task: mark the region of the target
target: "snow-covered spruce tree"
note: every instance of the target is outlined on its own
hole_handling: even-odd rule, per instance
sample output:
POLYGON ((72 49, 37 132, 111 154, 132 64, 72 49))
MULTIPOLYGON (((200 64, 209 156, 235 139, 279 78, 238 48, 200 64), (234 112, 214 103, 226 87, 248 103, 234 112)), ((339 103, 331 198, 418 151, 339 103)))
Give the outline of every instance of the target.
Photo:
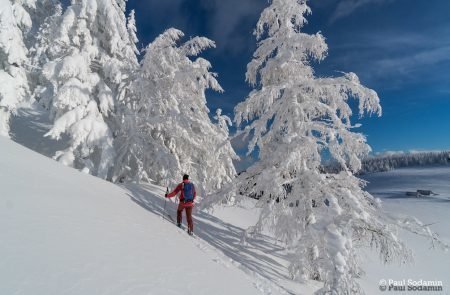
POLYGON ((222 91, 215 74, 210 72, 211 65, 207 60, 197 57, 204 49, 215 47, 214 42, 206 38, 196 37, 184 43, 180 39, 184 36, 180 30, 170 29, 159 36, 146 48, 140 71, 130 87, 129 104, 130 113, 124 120, 123 125, 128 127, 123 130, 119 158, 119 162, 116 166, 115 177, 116 181, 129 180, 151 180, 163 185, 178 181, 183 173, 188 173, 198 186, 208 192, 219 188, 234 177, 235 171, 232 160, 236 156, 228 139, 228 133, 212 123, 208 115, 209 111, 206 105, 205 90, 222 91))
MULTIPOLYGON (((29 71, 29 82, 30 90, 35 98, 39 100, 43 97, 47 97, 50 101, 53 94, 52 87, 49 87, 50 84, 43 74, 43 67, 51 61, 52 56, 50 50, 54 40, 57 36, 63 10, 61 3, 57 1, 47 0, 49 1, 42 1, 36 8, 37 12, 35 15, 34 29, 33 40, 28 39, 28 41, 31 45, 29 52, 29 58, 30 62, 29 71)), ((42 100, 41 104, 46 104, 42 100)))
MULTIPOLYGON (((383 263, 395 260, 406 261, 409 252, 395 234, 395 226, 381 213, 379 201, 363 190, 364 183, 352 174, 361 168, 361 157, 371 151, 363 135, 352 131, 356 127, 351 124, 352 109, 347 102, 353 98, 358 102, 360 116, 366 113, 382 113, 376 92, 361 85, 356 74, 350 73, 334 78, 321 78, 314 75, 310 62, 323 60, 328 52, 324 37, 319 33, 313 35, 302 33, 301 29, 306 23, 305 15, 311 11, 304 0, 272 0, 270 6, 263 11, 256 28, 255 34, 260 41, 252 61, 249 63, 246 78, 255 88, 246 100, 235 107, 235 120, 238 125, 248 124, 241 132, 250 137, 249 152, 258 151, 258 161, 236 179, 231 186, 223 189, 224 194, 228 200, 240 201, 244 196, 259 196, 258 207, 263 208, 258 223, 248 233, 270 229, 277 238, 283 239, 295 254, 289 270, 294 278, 324 281, 324 286, 317 292, 321 294, 354 294, 363 292, 355 279, 361 274, 356 250, 358 246, 370 246, 378 250, 383 263), (336 174, 322 172, 321 162, 330 157, 344 168, 336 174)), ((408 221, 401 226, 414 228, 416 232, 436 238, 418 223, 408 221)))
POLYGON ((129 78, 130 73, 138 67, 135 47, 130 38, 125 15, 125 0, 72 0, 70 5, 61 16, 51 19, 52 25, 47 27, 46 31, 41 31, 43 40, 39 41, 43 48, 37 48, 38 62, 45 63, 40 80, 44 80, 36 92, 36 98, 42 105, 50 110, 54 125, 47 135, 59 140, 64 133, 69 136, 68 148, 57 153, 54 157, 64 164, 78 168, 103 178, 107 177, 109 168, 114 164, 113 132, 118 128, 116 104, 125 80, 129 78))
POLYGON ((15 113, 20 104, 29 102, 29 92, 26 67, 27 62, 27 53, 28 51, 24 42, 24 37, 30 29, 32 25, 31 17, 28 12, 34 9, 34 0, 22 1, 0 0, 0 96, 0 135, 9 137, 9 123, 11 115, 15 113))
POLYGON ((216 115, 213 117, 217 122, 218 127, 222 129, 225 133, 228 138, 229 135, 229 127, 232 126, 232 122, 231 118, 225 115, 222 115, 222 108, 221 110, 220 108, 216 110, 216 115))
POLYGON ((54 15, 61 5, 61 1, 59 0, 35 0, 35 9, 33 13, 31 13, 31 17, 33 22, 34 33, 38 31, 41 26, 46 20, 50 16, 54 15))
POLYGON ((26 35, 24 39, 24 42, 27 48, 32 48, 36 42, 36 38, 41 27, 47 22, 47 18, 55 14, 57 10, 61 7, 61 0, 16 0, 12 2, 21 3, 27 16, 31 21, 30 26, 26 35))

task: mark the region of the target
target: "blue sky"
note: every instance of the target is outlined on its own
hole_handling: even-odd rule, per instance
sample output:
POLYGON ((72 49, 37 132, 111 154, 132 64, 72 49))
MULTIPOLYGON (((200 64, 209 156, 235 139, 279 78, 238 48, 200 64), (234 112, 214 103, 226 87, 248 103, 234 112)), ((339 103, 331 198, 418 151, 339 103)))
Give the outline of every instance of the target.
MULTIPOLYGON (((304 31, 313 33, 321 30, 329 46, 329 58, 315 67, 317 75, 336 75, 337 71, 354 72, 359 76, 363 84, 377 91, 381 99, 383 114, 382 118, 374 117, 361 120, 362 126, 359 131, 367 135, 369 143, 376 152, 403 150, 433 150, 450 149, 450 0, 413 1, 409 0, 309 0, 313 12, 304 31)), ((139 47, 143 48, 165 29, 175 27, 185 32, 186 36, 203 35, 216 41, 217 47, 203 55, 213 63, 213 71, 219 73, 219 80, 225 90, 224 94, 208 93, 208 105, 212 111, 219 107, 231 116, 234 105, 243 100, 251 89, 244 82, 245 69, 257 45, 252 32, 261 11, 268 4, 265 0, 128 0, 128 9, 135 9, 140 40, 139 47)))

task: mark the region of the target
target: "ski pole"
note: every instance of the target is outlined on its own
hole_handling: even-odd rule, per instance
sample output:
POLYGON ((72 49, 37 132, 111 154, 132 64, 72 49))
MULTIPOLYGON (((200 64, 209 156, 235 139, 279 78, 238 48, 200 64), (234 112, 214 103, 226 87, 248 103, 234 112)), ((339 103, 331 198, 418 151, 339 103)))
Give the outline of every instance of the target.
MULTIPOLYGON (((166 215, 166 207, 167 199, 165 195, 164 209, 164 215, 166 215)), ((167 195, 169 193, 169 189, 167 186, 166 193, 167 195)))
MULTIPOLYGON (((164 197, 164 216, 167 215, 168 215, 166 211, 166 209, 167 199, 165 195, 164 197)), ((166 192, 166 196, 169 192, 169 187, 167 187, 166 192)))

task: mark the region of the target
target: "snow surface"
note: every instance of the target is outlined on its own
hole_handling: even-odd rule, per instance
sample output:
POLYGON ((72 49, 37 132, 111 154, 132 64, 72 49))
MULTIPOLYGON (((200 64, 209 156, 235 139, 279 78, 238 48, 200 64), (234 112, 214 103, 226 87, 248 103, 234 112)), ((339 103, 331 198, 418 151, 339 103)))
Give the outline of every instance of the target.
MULTIPOLYGON (((425 224, 431 224, 430 228, 439 234, 446 243, 450 245, 450 166, 437 166, 435 167, 407 168, 367 175, 363 177, 369 182, 367 190, 375 196, 383 200, 383 209, 389 214, 400 216, 414 216, 425 224), (420 198, 406 196, 406 191, 417 191, 418 189, 431 190, 440 195, 420 198)), ((369 251, 364 256, 363 266, 367 275, 363 277, 361 283, 367 294, 384 294, 378 288, 380 280, 385 279, 401 280, 405 279, 420 280, 440 280, 443 284, 443 293, 437 292, 411 292, 415 294, 450 294, 450 253, 437 249, 431 249, 428 241, 410 233, 401 232, 400 235, 414 252, 414 264, 404 266, 394 265, 381 265, 376 254, 369 251)))
MULTIPOLYGON (((5 138, 0 137, 0 185, 2 192, 0 199, 0 256, 0 294, 137 294, 311 294, 322 285, 312 281, 301 283, 291 281, 287 269, 291 256, 280 242, 268 236, 254 235, 242 243, 243 230, 256 222, 260 210, 254 207, 254 200, 249 199, 237 207, 218 207, 213 213, 195 211, 195 238, 190 237, 171 223, 166 213, 175 218, 176 203, 163 200, 164 188, 148 185, 128 185, 123 188, 64 166, 33 152, 5 138)), ((414 215, 440 234, 450 244, 450 166, 416 169, 410 168, 364 176, 371 182, 366 189, 383 200, 383 207, 389 214, 414 215), (405 192, 429 188, 440 195, 420 198, 405 197, 405 192)), ((384 294, 377 288, 380 279, 406 279, 443 280, 445 295, 450 293, 450 253, 429 249, 430 244, 422 238, 406 233, 400 233, 415 253, 415 263, 409 266, 381 265, 376 254, 368 250, 362 251, 363 266, 367 274, 359 280, 367 294, 384 294)))
POLYGON ((173 224, 146 210, 131 200, 131 192, 112 184, 61 165, 0 136, 0 185, 1 189, 0 204, 0 294, 31 294, 35 295, 64 294, 253 294, 259 294, 257 287, 261 288, 257 281, 223 259, 218 252, 209 249, 208 245, 178 229, 173 224))
MULTIPOLYGON (((376 173, 364 176, 369 183, 366 189, 383 202, 383 210, 388 214, 402 217, 409 216, 415 216, 425 224, 433 224, 429 227, 438 234, 446 243, 450 245, 450 167, 446 166, 440 167, 408 168, 386 172, 376 173), (419 198, 405 196, 406 191, 414 191, 418 189, 431 190, 439 195, 435 196, 419 198)), ((442 280, 444 292, 431 292, 435 294, 450 294, 450 253, 437 248, 430 250, 430 243, 423 238, 406 232, 401 232, 400 236, 414 252, 414 262, 409 265, 384 265, 380 262, 377 252, 361 249, 360 254, 362 266, 366 273, 359 281, 366 294, 387 294, 379 290, 379 283, 381 279, 405 280, 442 280)), ((311 294, 320 287, 320 283, 310 281, 303 284, 291 281, 284 267, 288 265, 289 257, 282 251, 274 251, 270 245, 264 255, 273 263, 268 263, 259 271, 262 276, 266 275, 290 294, 311 294)), ((251 199, 236 208, 230 207, 219 208, 213 213, 216 218, 240 228, 245 228, 255 223, 258 217, 258 209, 253 208, 254 203, 251 199)), ((412 292, 416 294, 430 294, 430 292, 412 292)), ((268 236, 263 238, 268 242, 268 236)), ((254 251, 250 245, 250 252, 254 251)))

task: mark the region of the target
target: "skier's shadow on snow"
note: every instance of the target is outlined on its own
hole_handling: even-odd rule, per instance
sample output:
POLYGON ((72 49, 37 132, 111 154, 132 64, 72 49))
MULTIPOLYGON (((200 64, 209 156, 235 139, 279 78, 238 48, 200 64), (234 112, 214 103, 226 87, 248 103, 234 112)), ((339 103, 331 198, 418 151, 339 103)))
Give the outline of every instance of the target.
MULTIPOLYGON (((285 266, 274 259, 275 257, 289 262, 289 257, 282 244, 270 237, 261 235, 254 235, 246 238, 246 243, 241 242, 244 235, 244 229, 237 227, 222 220, 203 211, 197 211, 194 215, 195 230, 194 231, 197 236, 212 246, 222 251, 224 255, 243 266, 244 271, 257 274, 266 279, 271 281, 285 291, 290 292, 277 283, 278 279, 290 280, 285 266)), ((164 197, 155 196, 150 190, 155 191, 156 187, 148 185, 127 185, 125 188, 130 192, 129 196, 133 201, 154 214, 169 220, 168 215, 170 215, 172 219, 176 219, 176 210, 177 204, 173 202, 164 200, 164 197)), ((160 196, 164 196, 164 191, 158 188, 160 196)))

